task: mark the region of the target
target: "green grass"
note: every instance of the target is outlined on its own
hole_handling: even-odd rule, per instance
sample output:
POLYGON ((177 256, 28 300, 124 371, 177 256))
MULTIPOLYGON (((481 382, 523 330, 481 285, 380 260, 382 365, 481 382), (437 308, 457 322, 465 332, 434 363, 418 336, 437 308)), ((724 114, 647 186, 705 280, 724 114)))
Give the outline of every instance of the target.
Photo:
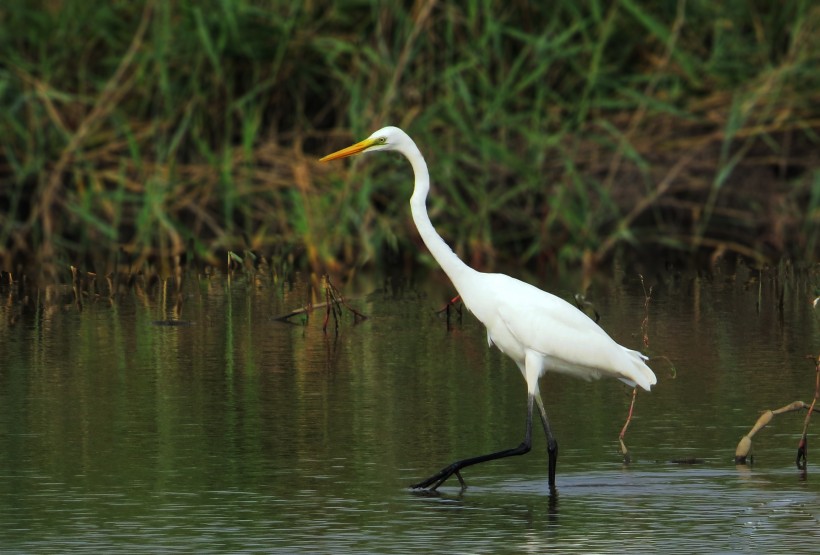
POLYGON ((617 254, 736 253, 762 263, 787 257, 814 263, 820 249, 820 41, 817 37, 820 9, 807 0, 778 4, 739 2, 556 1, 551 3, 417 2, 412 9, 386 2, 255 2, 249 1, 109 2, 8 0, 0 10, 0 189, 0 267, 7 272, 70 281, 70 264, 105 275, 122 267, 168 269, 179 254, 210 265, 225 265, 226 253, 251 251, 321 272, 377 264, 386 251, 424 260, 406 206, 412 187, 409 167, 401 160, 379 157, 331 165, 318 165, 317 158, 390 123, 407 129, 425 153, 434 183, 428 209, 441 234, 471 263, 487 268, 512 262, 561 268, 605 262, 617 254))

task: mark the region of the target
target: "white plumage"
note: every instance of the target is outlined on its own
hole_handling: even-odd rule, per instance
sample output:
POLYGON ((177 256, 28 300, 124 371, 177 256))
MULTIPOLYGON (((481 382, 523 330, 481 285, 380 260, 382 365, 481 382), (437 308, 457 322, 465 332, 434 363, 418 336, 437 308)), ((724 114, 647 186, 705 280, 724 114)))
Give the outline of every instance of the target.
POLYGON ((596 323, 580 310, 562 299, 519 280, 503 274, 477 272, 457 257, 433 228, 426 209, 426 199, 430 188, 428 168, 419 149, 405 132, 395 127, 384 127, 359 143, 324 157, 323 162, 365 152, 391 150, 400 152, 410 161, 415 174, 415 187, 410 202, 414 222, 425 244, 455 286, 465 306, 486 326, 489 344, 497 347, 517 364, 526 381, 528 389, 527 431, 523 443, 515 448, 454 462, 436 474, 412 487, 435 489, 454 473, 464 485, 459 471, 467 466, 508 456, 524 454, 530 450, 533 402, 536 402, 548 442, 550 487, 554 488, 555 463, 557 459, 557 443, 552 434, 539 392, 538 380, 546 371, 560 372, 589 380, 607 376, 617 378, 632 386, 638 385, 647 390, 657 381, 654 373, 644 362, 648 357, 619 345, 596 323))

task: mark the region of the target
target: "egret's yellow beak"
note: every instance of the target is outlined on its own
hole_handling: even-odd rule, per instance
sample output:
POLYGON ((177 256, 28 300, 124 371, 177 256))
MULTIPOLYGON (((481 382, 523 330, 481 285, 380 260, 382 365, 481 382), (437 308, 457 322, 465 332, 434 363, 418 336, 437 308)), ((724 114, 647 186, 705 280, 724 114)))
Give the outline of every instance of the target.
POLYGON ((360 153, 376 143, 375 139, 370 138, 328 155, 320 159, 321 163, 355 155, 360 153))

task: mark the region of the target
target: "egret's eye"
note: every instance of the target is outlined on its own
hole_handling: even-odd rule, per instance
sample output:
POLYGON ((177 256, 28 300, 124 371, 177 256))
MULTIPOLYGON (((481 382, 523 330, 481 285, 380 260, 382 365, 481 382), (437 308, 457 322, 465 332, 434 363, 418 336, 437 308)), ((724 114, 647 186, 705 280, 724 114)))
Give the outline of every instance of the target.
POLYGON ((380 144, 386 144, 387 140, 385 137, 380 137, 377 139, 377 143, 380 144))

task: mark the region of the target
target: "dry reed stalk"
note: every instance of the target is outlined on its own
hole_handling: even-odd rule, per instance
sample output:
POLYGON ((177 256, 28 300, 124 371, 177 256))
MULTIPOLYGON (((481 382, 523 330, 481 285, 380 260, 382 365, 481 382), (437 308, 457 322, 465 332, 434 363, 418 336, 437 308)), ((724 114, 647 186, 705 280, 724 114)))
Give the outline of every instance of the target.
POLYGON ((47 278, 54 279, 57 271, 54 265, 54 244, 53 237, 55 228, 52 210, 55 203, 57 191, 63 183, 64 175, 68 165, 87 137, 113 109, 135 82, 133 76, 126 75, 143 43, 144 37, 149 25, 153 8, 153 0, 146 0, 142 16, 128 49, 122 58, 116 70, 104 87, 91 111, 87 114, 71 137, 51 172, 39 196, 37 205, 29 221, 29 227, 37 220, 42 224, 43 236, 37 258, 41 270, 47 278))

